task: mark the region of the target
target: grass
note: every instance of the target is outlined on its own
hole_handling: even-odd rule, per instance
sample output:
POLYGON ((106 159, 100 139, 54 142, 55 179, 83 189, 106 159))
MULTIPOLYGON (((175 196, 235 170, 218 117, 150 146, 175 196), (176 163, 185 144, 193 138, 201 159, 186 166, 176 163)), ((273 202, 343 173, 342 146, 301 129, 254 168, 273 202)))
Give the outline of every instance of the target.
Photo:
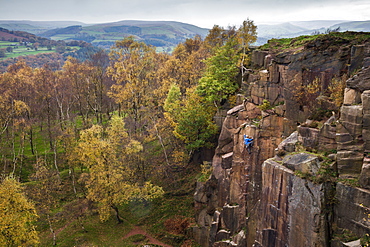
POLYGON ((296 48, 302 46, 308 42, 313 40, 317 38, 320 35, 316 35, 308 36, 310 35, 306 35, 304 36, 300 36, 295 38, 291 38, 273 39, 269 40, 267 44, 262 45, 262 46, 259 48, 264 50, 267 49, 273 49, 282 50, 290 48, 296 48))
POLYGON ((4 60, 8 58, 13 58, 21 56, 34 55, 44 53, 51 53, 55 52, 55 48, 54 50, 49 50, 45 47, 39 47, 38 50, 34 50, 33 48, 27 47, 23 45, 19 45, 19 43, 15 42, 0 41, 0 49, 4 49, 10 46, 12 47, 14 51, 10 52, 5 52, 5 57, 1 58, 0 59, 0 60, 4 60), (15 44, 18 46, 11 46, 12 45, 13 45, 15 44))
MULTIPOLYGON (((95 205, 85 199, 86 188, 78 179, 83 171, 75 169, 77 192, 76 196, 73 190, 72 179, 68 166, 63 159, 63 149, 59 149, 57 155, 62 184, 52 191, 53 203, 42 202, 50 207, 50 217, 56 236, 56 246, 137 246, 139 236, 125 239, 124 237, 136 224, 159 240, 178 247, 185 241, 190 241, 187 233, 191 228, 179 233, 171 233, 166 227, 167 220, 185 219, 186 222, 193 223, 193 197, 195 182, 199 168, 189 166, 183 173, 177 173, 169 178, 162 178, 158 183, 167 184, 165 197, 149 202, 135 201, 120 207, 120 213, 124 220, 123 224, 118 224, 114 216, 104 223, 100 222, 95 205)), ((27 190, 27 194, 35 201, 46 198, 45 193, 37 197, 41 183, 37 181, 30 181, 29 177, 34 171, 33 165, 37 156, 32 154, 29 141, 27 138, 24 143, 23 167, 21 172, 17 166, 16 175, 21 174, 24 186, 27 190)), ((49 146, 46 126, 41 130, 40 125, 34 125, 33 130, 35 152, 38 156, 46 159, 49 168, 54 169, 54 155, 49 146)), ((53 246, 53 236, 50 231, 44 208, 37 213, 41 216, 36 225, 38 230, 41 242, 40 246, 53 246)), ((154 152, 161 152, 159 143, 155 141, 150 143, 154 152)), ((79 128, 83 127, 82 119, 77 117, 74 124, 79 128)), ((16 151, 21 148, 19 134, 15 136, 17 141, 15 147, 16 151)), ((8 153, 10 161, 12 148, 5 149, 5 143, 2 154, 8 153)), ((58 176, 54 175, 50 181, 56 181, 58 176)), ((90 122, 94 123, 95 117, 90 122)))
POLYGON ((6 55, 5 59, 8 58, 13 58, 21 56, 34 55, 44 53, 52 53, 56 51, 44 50, 39 50, 37 51, 30 51, 18 52, 10 53, 6 53, 6 55))
MULTIPOLYGON (((166 231, 165 222, 169 219, 176 219, 180 214, 182 218, 189 218, 189 223, 193 216, 193 202, 192 193, 183 195, 175 195, 179 192, 175 190, 166 193, 164 197, 151 202, 135 201, 120 207, 121 216, 124 220, 122 224, 117 224, 115 217, 111 216, 107 222, 101 222, 94 206, 87 208, 87 206, 80 207, 87 201, 82 198, 75 198, 71 188, 63 188, 60 201, 53 210, 52 218, 53 222, 52 226, 56 234, 56 246, 121 246, 139 246, 147 241, 146 237, 142 235, 134 235, 128 238, 124 238, 132 229, 136 225, 145 230, 154 237, 164 242, 176 247, 181 245, 183 241, 187 240, 186 233, 176 234, 166 231), (77 213, 77 208, 86 208, 80 221, 72 214, 77 213)), ((45 215, 38 223, 37 228, 40 233, 41 246, 52 246, 53 240, 45 215)), ((67 172, 62 172, 63 184, 67 184, 69 178, 67 172)), ((189 180, 189 184, 195 181, 189 180)), ((82 189, 81 184, 78 190, 82 189)))
MULTIPOLYGON (((92 216, 85 218, 82 223, 84 230, 78 220, 74 220, 67 222, 61 222, 55 230, 57 233, 56 246, 63 246, 67 247, 72 246, 134 246, 132 240, 122 238, 132 229, 132 225, 126 222, 119 224, 113 219, 111 219, 106 222, 100 222, 98 215, 92 215, 92 216)), ((42 241, 40 246, 52 246, 53 241, 52 236, 47 228, 40 236, 42 241)))
POLYGON ((332 32, 328 34, 306 35, 293 38, 272 39, 268 41, 268 43, 261 46, 260 49, 264 50, 271 49, 279 50, 292 49, 296 48, 301 47, 314 40, 320 39, 324 40, 326 39, 330 40, 330 44, 331 46, 342 44, 343 42, 347 42, 353 44, 358 44, 370 39, 370 33, 362 32, 352 32, 346 31, 348 32, 332 32))
POLYGON ((16 42, 12 42, 4 41, 0 41, 0 48, 5 48, 12 45, 17 45, 20 43, 16 42))

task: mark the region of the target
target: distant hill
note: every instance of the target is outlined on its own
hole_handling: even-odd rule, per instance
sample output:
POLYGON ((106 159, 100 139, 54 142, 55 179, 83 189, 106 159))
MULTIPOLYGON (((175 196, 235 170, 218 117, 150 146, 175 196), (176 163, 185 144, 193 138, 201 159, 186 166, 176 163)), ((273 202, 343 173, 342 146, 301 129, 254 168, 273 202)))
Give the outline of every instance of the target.
POLYGON ((304 35, 310 35, 314 33, 324 33, 331 30, 334 30, 340 27, 340 31, 345 31, 370 32, 370 21, 364 21, 348 22, 337 20, 326 20, 322 21, 318 20, 313 21, 291 22, 279 24, 269 25, 257 25, 258 38, 255 45, 262 45, 272 38, 290 38, 299 36, 304 35))
POLYGON ((110 48, 116 41, 132 35, 138 39, 165 51, 169 51, 179 43, 184 41, 189 38, 199 35, 204 38, 208 33, 208 29, 199 27, 189 24, 171 21, 148 21, 128 20, 110 23, 88 24, 79 22, 67 21, 57 22, 59 21, 22 21, 0 20, 0 28, 4 28, 12 31, 22 31, 31 33, 46 38, 54 40, 62 40, 67 41, 72 40, 85 41, 97 46, 105 48, 110 48))
POLYGON ((0 27, 0 40, 3 41, 10 41, 14 42, 25 41, 34 43, 36 42, 40 42, 47 41, 48 39, 44 37, 41 37, 37 36, 34 34, 22 31, 11 31, 4 28, 0 27))
POLYGON ((268 38, 276 38, 283 34, 285 35, 288 34, 293 34, 305 31, 307 31, 307 29, 294 25, 290 23, 281 23, 283 24, 269 25, 258 25, 257 28, 258 32, 258 36, 268 38))
POLYGON ((22 31, 32 33, 37 35, 38 34, 46 31, 51 29, 67 27, 68 26, 79 25, 84 26, 88 24, 86 24, 81 22, 73 21, 39 21, 19 20, 0 20, 0 27, 13 31, 22 31))
POLYGON ((337 24, 332 26, 331 29, 336 29, 334 28, 340 27, 340 30, 343 31, 356 31, 360 32, 361 31, 366 32, 370 32, 370 21, 355 21, 351 22, 346 22, 337 24))
POLYGON ((128 20, 116 22, 81 26, 83 25, 77 25, 61 28, 49 30, 38 35, 56 40, 83 40, 97 46, 108 48, 112 46, 116 41, 132 35, 148 44, 165 49, 168 49, 177 45, 178 43, 183 42, 187 39, 199 35, 204 38, 208 33, 208 29, 202 28, 192 25, 184 23, 171 21, 147 21, 128 20))
MULTIPOLYGON (((0 20, 0 27, 16 31, 24 31, 55 40, 77 40, 89 42, 96 46, 107 48, 111 47, 116 41, 128 36, 132 35, 148 44, 154 45, 166 51, 171 49, 179 43, 184 41, 197 35, 204 37, 208 34, 209 29, 199 27, 185 23, 170 21, 150 21, 128 20, 110 23, 90 24, 72 21, 16 21, 0 20)), ((312 21, 295 21, 271 25, 257 24, 258 40, 254 45, 262 45, 272 38, 289 38, 304 35, 310 35, 314 33, 324 33, 329 30, 333 30, 339 27, 341 31, 359 31, 370 32, 370 21, 353 21, 331 20, 314 20, 312 21)))
POLYGON ((315 20, 313 21, 294 21, 290 22, 291 24, 304 28, 308 30, 315 30, 328 28, 336 24, 346 22, 343 20, 315 20))
POLYGON ((70 34, 75 34, 79 33, 82 29, 82 26, 78 25, 74 25, 76 26, 70 26, 62 28, 60 28, 49 30, 40 34, 40 36, 46 37, 49 38, 59 35, 70 34))

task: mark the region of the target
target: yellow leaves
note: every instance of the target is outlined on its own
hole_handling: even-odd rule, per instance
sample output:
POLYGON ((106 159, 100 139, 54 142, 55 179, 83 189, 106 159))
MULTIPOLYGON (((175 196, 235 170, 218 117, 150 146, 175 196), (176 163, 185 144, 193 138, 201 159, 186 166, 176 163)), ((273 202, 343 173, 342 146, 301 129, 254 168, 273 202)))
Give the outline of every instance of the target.
POLYGON ((135 140, 131 140, 125 148, 126 154, 129 155, 143 151, 143 147, 140 142, 135 140))
POLYGON ((184 164, 189 159, 189 155, 183 151, 175 150, 172 154, 173 159, 175 163, 182 164, 184 164))
POLYGON ((163 196, 164 192, 162 188, 158 186, 154 185, 150 182, 145 182, 144 186, 141 189, 140 193, 141 193, 140 197, 143 199, 148 200, 152 200, 160 197, 163 196))
POLYGON ((30 111, 30 109, 25 102, 18 100, 14 100, 14 110, 16 115, 20 115, 24 113, 25 112, 30 111))
POLYGON ((135 155, 143 150, 142 144, 138 141, 130 138, 124 126, 124 122, 122 118, 117 116, 113 116, 106 129, 99 125, 95 125, 88 129, 81 132, 80 139, 74 151, 75 153, 74 157, 78 157, 80 162, 89 167, 89 174, 84 175, 80 180, 85 183, 87 190, 87 198, 98 203, 101 220, 105 220, 110 216, 111 208, 116 208, 116 205, 128 203, 132 198, 143 197, 151 199, 161 195, 159 187, 151 185, 141 187, 136 184, 137 179, 132 164, 132 157, 136 157, 135 155))
POLYGON ((344 96, 344 92, 346 85, 347 76, 343 74, 342 78, 333 78, 330 83, 328 87, 328 92, 329 90, 331 100, 334 102, 337 107, 339 107, 342 105, 344 96))
POLYGON ((14 179, 7 177, 2 182, 0 188, 0 246, 33 246, 38 244, 39 242, 38 236, 36 231, 32 224, 37 217, 36 211, 34 206, 25 196, 21 187, 21 184, 14 179))
POLYGON ((303 85, 303 83, 299 81, 299 77, 298 79, 299 74, 297 74, 291 83, 292 83, 292 91, 293 97, 300 105, 305 106, 311 106, 315 103, 315 99, 320 95, 321 89, 321 84, 320 79, 316 78, 305 85, 303 85))

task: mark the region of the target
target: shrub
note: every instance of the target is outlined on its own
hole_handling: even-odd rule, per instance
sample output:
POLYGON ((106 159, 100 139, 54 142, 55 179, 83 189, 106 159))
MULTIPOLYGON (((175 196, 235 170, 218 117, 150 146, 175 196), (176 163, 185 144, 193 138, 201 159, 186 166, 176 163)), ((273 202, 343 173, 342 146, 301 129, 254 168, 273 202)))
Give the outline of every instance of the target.
POLYGON ((176 215, 178 216, 174 216, 174 218, 167 219, 164 223, 165 227, 167 231, 173 234, 184 234, 186 229, 188 228, 190 224, 189 219, 183 216, 176 215))
POLYGON ((265 99, 263 100, 263 104, 262 104, 257 107, 263 111, 265 111, 269 109, 272 109, 272 107, 269 101, 265 99))

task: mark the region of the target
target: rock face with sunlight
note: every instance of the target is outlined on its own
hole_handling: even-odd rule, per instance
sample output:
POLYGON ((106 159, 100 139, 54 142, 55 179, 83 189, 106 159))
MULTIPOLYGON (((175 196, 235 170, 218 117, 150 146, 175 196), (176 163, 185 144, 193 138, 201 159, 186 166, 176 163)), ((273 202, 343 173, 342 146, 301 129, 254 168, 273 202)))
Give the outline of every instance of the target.
POLYGON ((298 47, 285 49, 272 49, 273 43, 267 50, 254 50, 252 56, 252 67, 245 79, 238 100, 239 105, 228 111, 222 127, 213 161, 213 173, 207 182, 198 182, 195 200, 197 226, 194 229, 194 238, 203 246, 340 246, 348 240, 342 237, 343 232, 351 232, 355 238, 360 238, 370 231, 370 164, 370 83, 370 42, 358 44, 348 41, 322 37, 298 47), (254 144, 250 154, 244 144, 244 134, 254 138, 254 144), (336 94, 340 89, 340 81, 343 86, 344 95, 336 94))

